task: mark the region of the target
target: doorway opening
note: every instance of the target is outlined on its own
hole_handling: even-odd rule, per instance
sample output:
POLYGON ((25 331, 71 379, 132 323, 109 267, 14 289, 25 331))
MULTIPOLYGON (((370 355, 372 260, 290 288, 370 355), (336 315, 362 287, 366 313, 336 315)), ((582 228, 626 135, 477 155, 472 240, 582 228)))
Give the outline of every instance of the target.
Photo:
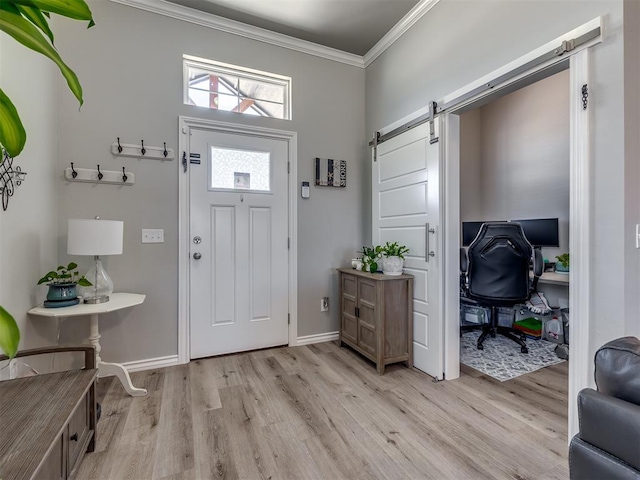
POLYGON ((543 78, 469 105, 459 112, 459 138, 460 184, 459 192, 460 232, 459 246, 468 249, 483 222, 519 222, 530 244, 540 250, 544 259, 544 271, 530 302, 503 306, 498 309, 497 322, 499 326, 526 329, 528 353, 521 353, 520 345, 502 335, 488 336, 478 349, 477 343, 483 324, 490 321, 491 310, 460 294, 460 368, 462 373, 491 384, 497 396, 516 397, 523 403, 545 404, 538 419, 541 428, 551 429, 558 425, 567 426, 568 398, 568 364, 566 360, 569 311, 569 278, 561 264, 556 268, 558 257, 569 253, 570 209, 570 88, 569 64, 567 60, 543 78), (527 389, 526 385, 539 385, 544 394, 527 389))

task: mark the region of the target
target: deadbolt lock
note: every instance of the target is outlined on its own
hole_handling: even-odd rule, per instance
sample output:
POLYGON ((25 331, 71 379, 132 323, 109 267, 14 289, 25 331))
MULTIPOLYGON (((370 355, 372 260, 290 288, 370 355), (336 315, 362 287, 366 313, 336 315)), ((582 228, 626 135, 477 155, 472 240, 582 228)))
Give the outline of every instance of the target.
POLYGON ((197 236, 196 235, 193 239, 194 244, 200 244, 202 240, 201 237, 197 236))

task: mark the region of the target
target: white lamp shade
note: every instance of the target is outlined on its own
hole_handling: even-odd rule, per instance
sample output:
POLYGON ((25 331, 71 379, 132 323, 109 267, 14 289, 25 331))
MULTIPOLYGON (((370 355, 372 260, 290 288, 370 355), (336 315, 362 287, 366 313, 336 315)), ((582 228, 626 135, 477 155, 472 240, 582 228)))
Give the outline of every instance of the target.
POLYGON ((69 219, 68 224, 68 244, 67 253, 73 255, 115 255, 122 254, 123 250, 123 221, 119 221, 95 219, 69 219))

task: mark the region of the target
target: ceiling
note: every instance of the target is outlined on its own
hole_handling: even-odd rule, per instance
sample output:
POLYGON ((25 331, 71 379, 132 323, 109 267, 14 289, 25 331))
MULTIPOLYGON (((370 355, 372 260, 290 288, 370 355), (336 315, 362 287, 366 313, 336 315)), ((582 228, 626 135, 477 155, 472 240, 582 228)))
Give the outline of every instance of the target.
POLYGON ((208 13, 343 51, 362 56, 366 53, 397 23, 417 4, 420 0, 168 0, 173 3, 199 10, 208 13))

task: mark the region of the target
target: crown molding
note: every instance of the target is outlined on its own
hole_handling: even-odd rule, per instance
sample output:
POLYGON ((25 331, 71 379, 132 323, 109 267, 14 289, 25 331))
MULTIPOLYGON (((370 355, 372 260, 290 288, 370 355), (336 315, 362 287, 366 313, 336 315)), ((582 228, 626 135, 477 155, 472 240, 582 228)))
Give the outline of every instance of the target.
POLYGON ((110 0, 110 1, 132 7, 210 28, 262 42, 342 63, 358 67, 364 68, 364 57, 328 47, 249 25, 197 10, 179 5, 163 0, 110 0))
POLYGON ((422 0, 417 4, 363 56, 365 69, 367 67, 407 31, 411 27, 440 1, 438 0, 422 0))

